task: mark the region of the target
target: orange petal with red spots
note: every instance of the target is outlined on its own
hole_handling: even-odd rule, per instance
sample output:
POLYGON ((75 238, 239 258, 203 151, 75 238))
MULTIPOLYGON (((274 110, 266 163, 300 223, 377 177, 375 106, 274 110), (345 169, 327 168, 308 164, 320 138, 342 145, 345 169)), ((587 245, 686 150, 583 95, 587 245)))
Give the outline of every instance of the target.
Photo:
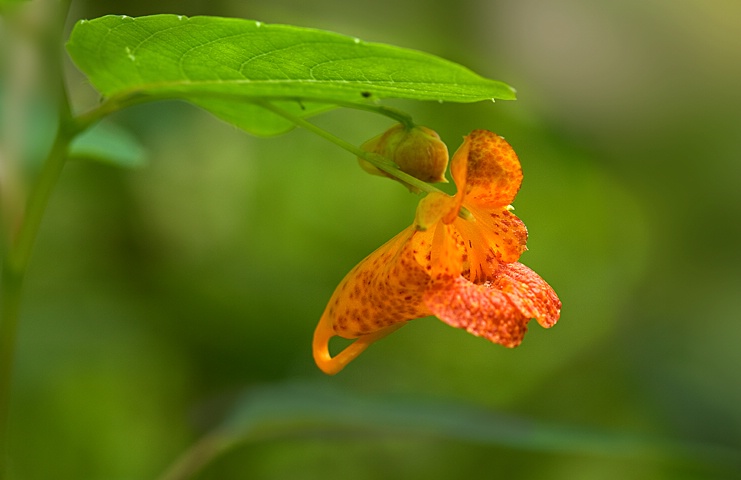
POLYGON ((314 332, 313 352, 316 363, 326 373, 333 374, 339 371, 373 342, 385 336, 410 320, 431 315, 422 298, 428 286, 431 272, 430 260, 434 230, 425 233, 410 226, 363 260, 347 275, 335 290, 314 332), (334 335, 357 340, 340 353, 333 357, 329 352, 329 342, 334 335))
POLYGON ((463 240, 457 231, 453 226, 439 223, 434 232, 432 247, 429 258, 430 262, 426 267, 430 273, 432 282, 436 282, 440 281, 444 278, 453 278, 461 275, 463 268, 465 253, 465 249, 463 246, 463 240))
POLYGON ((514 347, 520 344, 527 330, 528 318, 520 312, 504 293, 485 285, 478 285, 471 282, 462 277, 458 277, 446 283, 440 283, 426 293, 425 301, 434 315, 444 322, 454 327, 464 329, 474 335, 486 338, 492 342, 509 347, 514 347))
POLYGON ((409 227, 360 262, 342 281, 336 289, 326 308, 326 316, 337 335, 346 338, 354 338, 371 333, 396 323, 430 315, 421 299, 429 279, 429 272, 419 263, 431 246, 432 232, 420 232, 409 227))
POLYGON ((520 311, 529 318, 535 318, 541 326, 548 328, 554 325, 560 317, 561 302, 552 287, 535 272, 519 262, 502 265, 496 277, 491 283, 492 288, 501 290, 520 311))
POLYGON ((520 187, 523 176, 519 160, 513 149, 500 135, 484 130, 475 130, 466 138, 470 145, 467 160, 467 172, 465 178, 465 198, 464 202, 483 207, 505 206, 512 203, 520 187))
MULTIPOLYGON (((528 236, 527 229, 523 222, 506 208, 484 209, 469 207, 473 220, 458 219, 454 225, 459 231, 466 242, 469 252, 469 258, 473 265, 492 260, 499 262, 516 262, 526 249, 526 244, 528 236)), ((471 271, 476 271, 473 266, 471 271)))
POLYGON ((460 277, 447 282, 436 283, 426 294, 424 299, 433 314, 448 324, 507 347, 514 347, 520 344, 527 330, 527 323, 534 318, 543 326, 547 328, 555 324, 559 317, 561 304, 552 288, 534 272, 520 263, 502 264, 495 278, 490 282, 476 284, 460 277))

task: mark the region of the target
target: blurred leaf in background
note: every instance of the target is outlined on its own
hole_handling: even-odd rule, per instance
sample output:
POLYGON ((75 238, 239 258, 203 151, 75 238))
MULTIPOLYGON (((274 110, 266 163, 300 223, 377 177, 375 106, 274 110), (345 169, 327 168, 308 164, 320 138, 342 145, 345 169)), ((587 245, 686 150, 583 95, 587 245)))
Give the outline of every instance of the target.
MULTIPOLYGON (((148 150, 149 166, 123 170, 95 162, 69 162, 47 213, 29 275, 17 364, 14 413, 15 469, 21 478, 154 478, 202 435, 216 426, 256 387, 304 382, 320 396, 325 381, 344 398, 419 398, 423 403, 441 401, 547 424, 663 439, 686 444, 741 451, 741 384, 738 377, 741 306, 740 245, 741 69, 741 8, 737 2, 541 2, 519 0, 443 2, 388 1, 360 2, 277 0, 261 2, 136 1, 73 1, 69 22, 114 13, 134 16, 157 13, 230 16, 320 28, 437 54, 517 87, 518 101, 461 105, 389 100, 438 132, 451 147, 474 128, 486 128, 505 136, 518 153, 524 169, 524 182, 514 207, 531 232, 524 261, 552 284, 564 303, 561 322, 551 330, 532 329, 523 345, 510 351, 428 319, 414 321, 370 350, 338 376, 326 381, 313 364, 309 347, 312 330, 334 288, 350 267, 412 221, 417 199, 399 185, 363 174, 352 156, 300 129, 273 139, 255 139, 188 105, 174 102, 137 106, 111 118, 148 150)), ((496 474, 513 478, 733 478, 739 467, 727 463, 691 464, 673 459, 621 458, 500 445, 480 445, 458 439, 397 436, 395 430, 345 435, 328 425, 326 430, 241 444, 204 470, 201 478, 309 478, 453 478, 496 474)), ((315 117, 318 124, 357 145, 389 127, 388 121, 361 112, 337 110, 315 117)), ((67 75, 75 105, 82 110, 99 98, 71 64, 67 75)), ((273 394, 299 397, 293 390, 277 388, 273 394)))

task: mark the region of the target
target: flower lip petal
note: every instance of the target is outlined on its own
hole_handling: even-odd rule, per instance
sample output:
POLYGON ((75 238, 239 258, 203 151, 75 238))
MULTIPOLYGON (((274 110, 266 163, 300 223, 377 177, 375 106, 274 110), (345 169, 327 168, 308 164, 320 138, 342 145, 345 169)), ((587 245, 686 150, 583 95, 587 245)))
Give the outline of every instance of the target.
POLYGON ((495 279, 492 283, 492 287, 500 290, 506 294, 514 305, 527 317, 536 319, 543 328, 550 328, 558 321, 562 304, 555 292, 549 284, 533 270, 519 262, 502 265, 495 279))
POLYGON ((507 347, 515 347, 520 344, 527 330, 527 323, 534 317, 542 327, 549 328, 556 323, 560 315, 561 303, 552 288, 536 273, 520 262, 502 264, 490 282, 476 284, 462 277, 449 277, 436 283, 425 293, 424 300, 431 312, 441 320, 454 327, 464 329, 471 333, 507 347))
POLYGON ((457 277, 444 283, 439 283, 425 294, 425 302, 435 316, 444 322, 454 327, 463 329, 476 336, 484 337, 490 341, 511 348, 518 346, 526 333, 528 319, 509 300, 505 294, 486 285, 477 285, 461 277, 457 277))

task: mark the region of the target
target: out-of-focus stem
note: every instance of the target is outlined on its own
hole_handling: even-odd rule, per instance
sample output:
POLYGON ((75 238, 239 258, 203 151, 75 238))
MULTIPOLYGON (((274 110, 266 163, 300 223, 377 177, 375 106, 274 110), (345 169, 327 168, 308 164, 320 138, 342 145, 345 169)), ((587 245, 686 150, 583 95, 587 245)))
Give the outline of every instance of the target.
POLYGON ((8 428, 10 412, 12 377, 24 280, 31 254, 43 215, 54 187, 59 177, 66 159, 69 144, 80 131, 72 119, 69 102, 63 80, 61 54, 59 50, 61 35, 70 0, 60 0, 56 6, 47 1, 40 13, 57 16, 48 23, 49 28, 36 32, 37 47, 49 69, 47 76, 56 90, 59 119, 56 136, 39 175, 31 189, 25 206, 21 206, 18 217, 11 225, 5 224, 6 230, 3 245, 0 285, 0 480, 5 480, 9 476, 8 457, 8 428))

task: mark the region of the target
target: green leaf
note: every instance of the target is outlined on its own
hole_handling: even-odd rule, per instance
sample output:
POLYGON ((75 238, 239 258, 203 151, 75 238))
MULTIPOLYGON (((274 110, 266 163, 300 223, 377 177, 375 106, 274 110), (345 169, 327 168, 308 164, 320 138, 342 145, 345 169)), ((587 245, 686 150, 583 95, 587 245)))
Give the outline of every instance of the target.
POLYGON ((435 436, 439 438, 530 450, 627 457, 661 457, 719 455, 731 454, 730 459, 739 459, 738 455, 723 448, 709 445, 688 445, 650 437, 549 424, 496 412, 467 403, 445 402, 419 398, 383 398, 351 395, 336 389, 317 384, 305 383, 287 383, 254 390, 248 393, 225 420, 220 429, 221 434, 241 441, 261 439, 265 437, 292 436, 319 429, 331 429, 383 433, 390 435, 405 433, 424 437, 435 436))
POLYGON ((383 398, 353 395, 318 383, 290 382, 253 389, 235 404, 233 411, 216 430, 204 437, 175 462, 165 478, 186 478, 183 471, 192 474, 217 457, 240 443, 258 442, 280 438, 313 438, 317 433, 366 434, 374 438, 403 436, 413 442, 415 435, 419 438, 460 441, 486 446, 545 452, 651 460, 679 460, 710 466, 737 466, 741 459, 736 451, 722 446, 709 444, 681 443, 659 438, 549 424, 504 414, 466 403, 432 401, 420 398, 383 398))
POLYGON ((106 123, 97 125, 78 136, 72 143, 70 147, 70 157, 75 158, 93 160, 121 167, 130 168, 140 167, 146 164, 147 154, 141 144, 127 131, 112 124, 106 123))
POLYGON ((515 98, 514 90, 504 83, 484 78, 462 66, 429 54, 382 44, 364 42, 358 39, 326 31, 282 25, 271 25, 249 20, 203 16, 190 18, 176 15, 155 15, 146 17, 108 16, 76 23, 66 47, 74 62, 104 96, 122 100, 176 98, 187 100, 240 127, 257 134, 275 134, 290 128, 291 123, 261 108, 259 102, 272 101, 293 115, 305 117, 339 105, 368 104, 378 99, 389 98, 462 102, 515 98))

